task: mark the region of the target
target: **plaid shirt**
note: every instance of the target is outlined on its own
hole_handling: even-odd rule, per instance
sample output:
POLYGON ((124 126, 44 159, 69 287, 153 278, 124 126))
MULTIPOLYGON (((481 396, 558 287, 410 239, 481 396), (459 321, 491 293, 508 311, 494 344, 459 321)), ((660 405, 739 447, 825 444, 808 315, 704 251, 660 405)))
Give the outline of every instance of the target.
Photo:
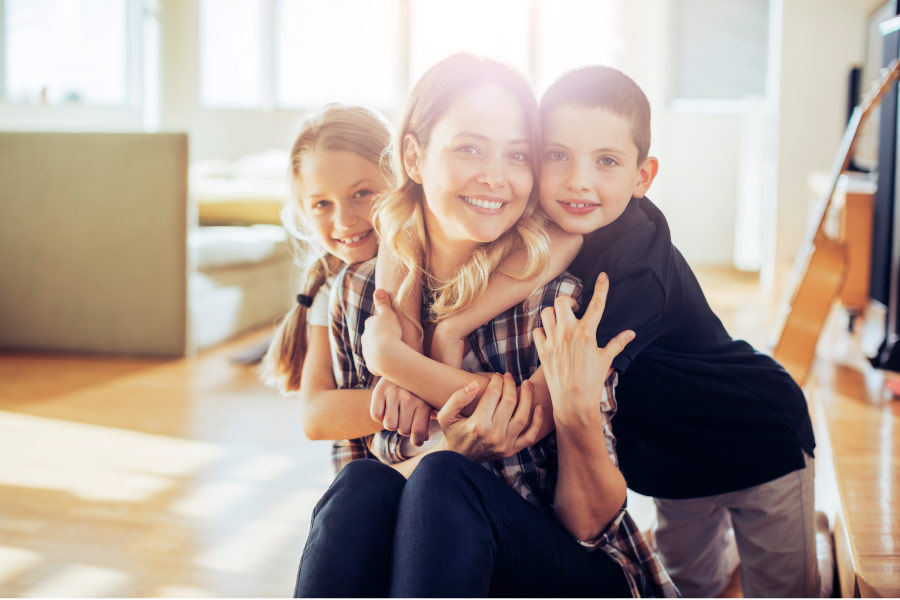
MULTIPOLYGON (((474 357, 484 372, 510 372, 518 386, 539 368, 539 359, 532 343, 532 331, 540 325, 540 310, 553 305, 558 295, 578 297, 581 290, 580 281, 568 274, 564 274, 534 292, 524 301, 471 333, 469 337, 474 357)), ((332 325, 330 330, 333 372, 338 388, 369 388, 375 378, 366 368, 362 353, 361 336, 364 322, 374 311, 375 272, 373 260, 349 266, 339 274, 332 291, 331 304, 332 325)), ((601 549, 623 568, 634 596, 674 597, 678 595, 676 588, 623 506, 603 532, 595 540, 579 541, 588 550, 601 549)), ((513 456, 487 462, 483 465, 500 477, 527 501, 555 516, 553 504, 558 471, 556 436, 555 432, 513 456)), ((335 442, 331 459, 337 472, 350 461, 362 458, 375 458, 387 463, 395 463, 406 459, 399 450, 403 437, 395 432, 384 431, 364 438, 335 442)), ((618 464, 610 421, 616 410, 614 392, 617 376, 613 373, 600 396, 605 416, 603 428, 607 449, 614 464, 618 464)))

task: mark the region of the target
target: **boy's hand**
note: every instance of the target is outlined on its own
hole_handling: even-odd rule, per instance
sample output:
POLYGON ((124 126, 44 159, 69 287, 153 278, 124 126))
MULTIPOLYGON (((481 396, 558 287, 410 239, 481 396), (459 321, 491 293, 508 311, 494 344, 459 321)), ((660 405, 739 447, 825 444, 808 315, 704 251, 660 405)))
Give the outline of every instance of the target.
POLYGON ((376 421, 381 421, 384 429, 397 432, 410 438, 415 446, 420 446, 429 439, 429 424, 433 411, 432 407, 410 392, 397 386, 386 379, 382 377, 373 389, 369 415, 376 421))
POLYGON ((495 373, 470 417, 462 415, 462 410, 473 401, 478 389, 477 383, 473 382, 453 394, 436 416, 443 431, 446 447, 478 462, 511 456, 536 443, 543 418, 543 407, 535 406, 530 426, 528 425, 532 410, 532 385, 527 381, 523 383, 518 401, 515 382, 510 374, 502 376, 495 373))
POLYGON ((634 332, 626 330, 620 333, 603 348, 598 348, 596 342, 596 331, 603 313, 609 286, 608 278, 604 272, 597 279, 591 301, 581 320, 577 319, 572 311, 570 297, 557 297, 554 307, 545 308, 541 314, 543 327, 534 330, 534 339, 551 395, 554 420, 559 426, 595 426, 602 422, 603 415, 600 403, 600 395, 604 387, 613 360, 635 336, 634 332))
POLYGON ((376 375, 381 375, 383 370, 383 361, 389 354, 391 345, 395 343, 402 343, 402 332, 400 322, 390 303, 390 298, 387 292, 383 290, 376 290, 373 300, 374 308, 374 314, 365 321, 363 334, 361 338, 364 359, 369 372, 376 375))

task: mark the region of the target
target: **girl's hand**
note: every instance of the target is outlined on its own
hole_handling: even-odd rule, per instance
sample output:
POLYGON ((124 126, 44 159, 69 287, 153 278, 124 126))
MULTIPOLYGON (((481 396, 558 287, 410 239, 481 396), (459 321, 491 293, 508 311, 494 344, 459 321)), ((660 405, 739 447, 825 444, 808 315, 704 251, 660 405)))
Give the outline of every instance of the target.
POLYGON ((435 326, 429 351, 429 355, 431 359, 456 368, 461 368, 465 344, 464 339, 465 336, 459 336, 450 332, 446 327, 442 327, 446 321, 445 320, 435 326))
POLYGON ((534 339, 551 395, 554 420, 558 426, 599 426, 603 418, 600 399, 613 360, 635 336, 634 331, 623 331, 613 338, 605 348, 598 348, 596 342, 596 331, 603 313, 609 286, 608 276, 602 272, 596 282, 593 296, 583 318, 579 321, 572 311, 572 300, 568 297, 557 297, 554 307, 545 308, 541 314, 543 327, 534 330, 534 339))
POLYGON ((385 430, 396 431, 402 435, 409 437, 416 446, 420 446, 429 439, 429 424, 433 411, 432 407, 410 392, 395 385, 386 379, 382 377, 373 389, 369 415, 376 421, 381 421, 385 430))
POLYGON ((446 447, 478 462, 511 456, 536 443, 543 417, 543 407, 536 406, 532 417, 532 385, 527 381, 523 383, 518 401, 516 397, 516 384, 509 373, 503 376, 495 373, 471 416, 466 417, 461 412, 474 398, 478 389, 477 383, 473 382, 453 394, 436 416, 443 431, 446 447))
POLYGON ((361 338, 364 359, 369 372, 376 375, 381 375, 383 370, 382 362, 391 350, 393 344, 402 343, 402 332, 400 322, 390 303, 390 298, 387 292, 379 289, 375 291, 373 300, 374 308, 374 314, 365 321, 363 334, 361 338))

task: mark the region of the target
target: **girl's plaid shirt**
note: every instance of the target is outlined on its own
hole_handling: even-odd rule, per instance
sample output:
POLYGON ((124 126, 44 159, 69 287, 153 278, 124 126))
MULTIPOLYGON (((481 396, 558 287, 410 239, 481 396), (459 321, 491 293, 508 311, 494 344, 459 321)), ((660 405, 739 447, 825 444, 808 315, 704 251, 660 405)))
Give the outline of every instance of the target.
MULTIPOLYGON (((475 357, 484 372, 511 372, 518 386, 539 368, 539 360, 532 342, 532 331, 540 325, 540 313, 543 308, 553 306, 556 296, 563 295, 579 298, 582 282, 565 272, 533 293, 524 301, 474 331, 469 337, 475 357)), ((330 301, 331 326, 330 330, 333 373, 338 389, 366 389, 372 386, 375 378, 365 367, 361 340, 364 321, 374 313, 375 264, 373 260, 345 267, 335 280, 330 301)), ((678 591, 623 506, 617 515, 597 539, 579 542, 589 550, 601 549, 623 567, 635 596, 675 597, 678 591)), ((483 465, 500 477, 526 500, 552 515, 558 464, 555 432, 512 457, 487 462, 483 465)), ((336 473, 353 459, 373 458, 389 464, 406 460, 400 451, 402 437, 395 432, 383 431, 363 438, 338 441, 333 444, 332 460, 336 473)), ((603 433, 611 459, 616 465, 615 438, 609 423, 615 412, 614 388, 617 378, 613 373, 600 396, 605 415, 603 433)))

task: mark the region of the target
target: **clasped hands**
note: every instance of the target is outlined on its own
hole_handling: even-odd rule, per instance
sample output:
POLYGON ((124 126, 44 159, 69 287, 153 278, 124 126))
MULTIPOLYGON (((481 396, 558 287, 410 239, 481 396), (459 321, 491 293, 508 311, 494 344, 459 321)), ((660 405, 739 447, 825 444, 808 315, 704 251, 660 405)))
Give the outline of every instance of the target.
MULTIPOLYGON (((443 447, 463 454, 477 462, 510 456, 535 443, 544 418, 543 407, 532 403, 533 386, 530 381, 524 381, 517 398, 515 381, 510 374, 502 375, 494 373, 471 415, 465 416, 462 411, 477 398, 478 386, 476 380, 453 393, 436 415, 434 409, 414 394, 395 385, 383 377, 373 390, 370 414, 386 428, 410 437, 417 446, 428 438, 428 420, 436 416, 444 434, 443 447)), ((621 332, 602 349, 596 346, 596 332, 605 304, 609 283, 604 273, 597 280, 592 299, 583 318, 578 320, 571 311, 575 301, 568 297, 558 297, 554 306, 542 310, 543 327, 534 330, 534 339, 550 392, 555 422, 567 426, 577 424, 592 427, 599 425, 602 414, 598 394, 605 382, 613 359, 635 335, 630 331, 621 332)), ((362 344, 367 366, 372 374, 382 374, 383 358, 402 344, 400 323, 386 292, 379 290, 375 294, 375 314, 366 321, 362 344)))

